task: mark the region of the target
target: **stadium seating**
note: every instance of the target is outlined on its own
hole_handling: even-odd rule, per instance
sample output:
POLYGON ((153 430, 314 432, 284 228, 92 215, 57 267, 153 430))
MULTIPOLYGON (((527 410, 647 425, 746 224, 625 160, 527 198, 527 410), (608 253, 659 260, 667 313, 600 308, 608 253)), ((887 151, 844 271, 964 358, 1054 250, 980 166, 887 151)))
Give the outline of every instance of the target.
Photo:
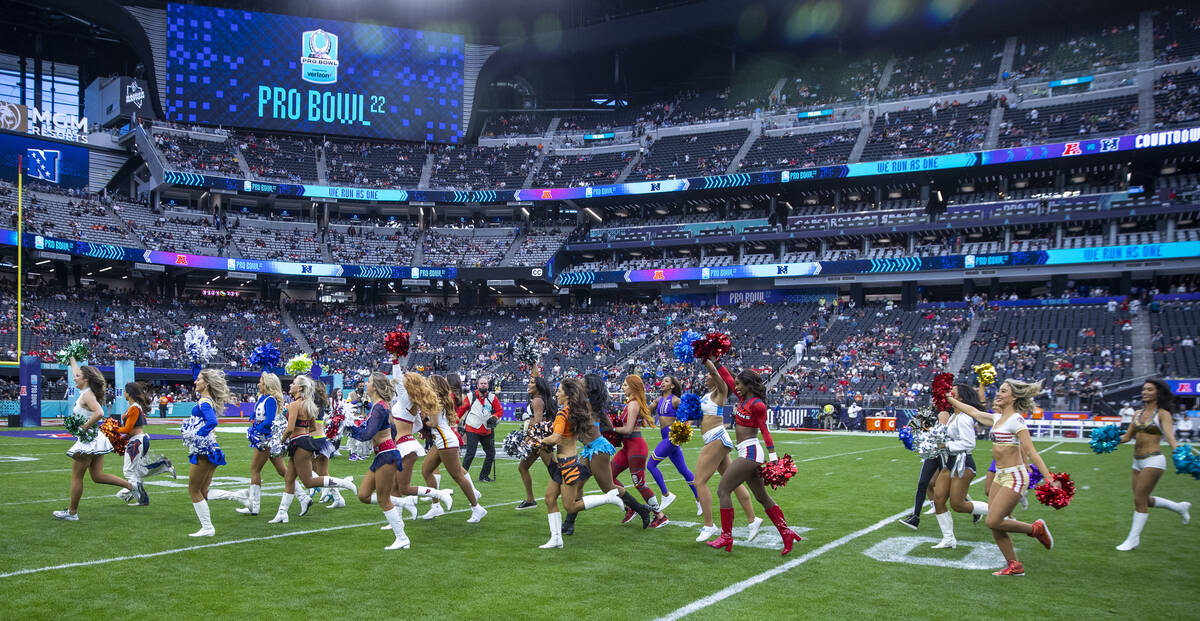
POLYGON ((1153 22, 1155 45, 1154 50, 1157 63, 1162 64, 1184 61, 1200 56, 1200 13, 1193 7, 1180 6, 1171 8, 1165 8, 1155 12, 1153 22))
POLYGON ((1009 108, 1005 110, 999 145, 1003 147, 1022 146, 1058 141, 1083 136, 1093 137, 1131 130, 1137 127, 1139 113, 1136 94, 1118 97, 1039 107, 1009 108))
POLYGON ((633 154, 623 151, 619 152, 554 156, 545 159, 534 180, 533 187, 569 187, 587 185, 611 184, 615 182, 633 154))
POLYGON ((317 179, 317 154, 321 146, 313 139, 291 136, 282 136, 248 133, 238 133, 234 138, 254 175, 262 179, 294 182, 299 183, 315 183, 317 179))
POLYGON ((963 106, 955 102, 948 105, 935 106, 925 109, 890 112, 876 117, 871 134, 861 156, 864 161, 979 150, 982 146, 987 129, 989 108, 974 102, 963 106))
POLYGON ((544 266, 558 251, 566 240, 571 231, 571 227, 536 227, 528 229, 512 259, 512 265, 523 266, 544 266))
POLYGON ((757 139, 740 163, 740 170, 746 172, 765 170, 776 170, 788 168, 822 166, 846 162, 860 131, 856 128, 825 132, 809 133, 771 137, 764 134, 757 139))
POLYGON ((650 180, 724 174, 738 150, 748 136, 748 130, 740 129, 662 138, 651 146, 649 152, 630 175, 628 180, 650 180))
POLYGON ((515 237, 515 229, 465 229, 437 228, 426 231, 423 241, 423 252, 426 265, 437 266, 479 267, 497 265, 511 246, 515 237))
POLYGON ((361 225, 336 225, 331 225, 327 239, 330 252, 336 262, 351 264, 385 264, 405 266, 411 264, 420 232, 411 227, 378 227, 361 225))
POLYGON ((1094 71, 1135 62, 1138 57, 1138 38, 1135 23, 1115 24, 1102 29, 1070 34, 1065 38, 1059 31, 1041 35, 1019 37, 1012 71, 1017 77, 1050 78, 1070 73, 1094 71))
POLYGON ((537 148, 530 146, 513 146, 498 148, 478 146, 447 146, 439 149, 435 154, 431 183, 433 187, 467 190, 500 189, 520 189, 537 154, 537 148))
POLYGON ((314 262, 323 262, 322 246, 316 226, 312 224, 274 222, 250 218, 243 218, 230 229, 233 239, 243 256, 251 259, 314 262))
POLYGON ((404 143, 352 142, 327 140, 324 149, 329 184, 363 187, 417 187, 425 161, 426 153, 424 145, 404 143))
POLYGON ((929 51, 919 55, 910 55, 898 59, 886 90, 883 94, 882 99, 897 99, 947 93, 956 93, 990 87, 996 83, 1003 44, 999 41, 980 41, 972 44, 964 43, 929 51))
POLYGON ((227 140, 214 141, 194 138, 185 134, 159 130, 153 132, 153 140, 172 168, 180 171, 240 177, 242 173, 232 144, 227 140))
POLYGON ((1155 97, 1155 126, 1159 128, 1187 125, 1195 125, 1200 119, 1200 76, 1195 69, 1176 72, 1168 72, 1161 75, 1154 83, 1155 97))

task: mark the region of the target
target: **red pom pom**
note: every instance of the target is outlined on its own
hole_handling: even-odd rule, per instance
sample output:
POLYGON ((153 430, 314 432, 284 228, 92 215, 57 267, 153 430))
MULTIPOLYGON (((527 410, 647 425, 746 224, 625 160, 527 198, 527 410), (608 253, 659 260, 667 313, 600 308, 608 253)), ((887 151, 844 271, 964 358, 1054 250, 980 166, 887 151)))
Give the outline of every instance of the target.
POLYGON ((390 332, 385 335, 384 345, 385 349, 393 358, 393 364, 397 363, 400 358, 408 354, 410 347, 410 332, 404 331, 399 327, 396 331, 390 332))
POLYGON ((950 373, 939 373, 934 378, 932 382, 930 391, 933 398, 933 402, 937 411, 954 411, 946 397, 953 390, 954 375, 950 373))
POLYGON ((764 484, 770 486, 774 489, 784 486, 797 472, 797 468, 790 454, 786 454, 775 462, 766 463, 760 466, 760 476, 764 484))
POLYGON ((1051 480, 1038 485, 1034 490, 1038 501, 1057 510, 1069 505, 1075 493, 1075 485, 1068 473, 1053 473, 1047 478, 1051 480), (1058 481, 1062 488, 1052 486, 1050 481, 1058 481))
POLYGON ((606 431, 602 432, 602 436, 606 438, 615 447, 622 447, 624 436, 616 432, 615 429, 624 425, 624 418, 619 414, 610 414, 610 423, 613 429, 610 431, 606 431))
POLYGON ((732 345, 730 337, 726 334, 718 332, 712 332, 692 343, 694 356, 698 359, 704 359, 708 358, 717 359, 732 349, 732 345))
POLYGON ((325 426, 325 435, 328 440, 335 440, 340 434, 341 428, 345 420, 345 416, 341 414, 338 414, 331 417, 327 422, 325 426))

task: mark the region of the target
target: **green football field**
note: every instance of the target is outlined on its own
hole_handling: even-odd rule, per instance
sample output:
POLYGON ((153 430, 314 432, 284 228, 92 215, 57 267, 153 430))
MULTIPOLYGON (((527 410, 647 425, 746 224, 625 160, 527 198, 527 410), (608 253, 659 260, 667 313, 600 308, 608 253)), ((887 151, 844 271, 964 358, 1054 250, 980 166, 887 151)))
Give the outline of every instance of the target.
MULTIPOLYGON (((776 436, 779 453, 790 453, 798 461, 798 476, 773 495, 804 539, 788 557, 780 557, 780 538, 768 520, 756 540, 746 545, 742 529, 731 554, 694 542, 698 520, 689 490, 668 464, 662 469, 679 500, 667 511, 672 524, 643 532, 638 521, 622 526, 617 509, 607 506, 582 514, 562 550, 537 549, 549 536, 541 497, 547 478, 544 469, 533 472, 538 509, 514 511, 523 494, 513 460, 501 459, 496 483, 477 483, 489 513, 480 524, 467 524, 468 511, 458 492, 453 513, 431 521, 405 520, 412 549, 384 552, 392 540, 378 508, 353 502, 338 510, 316 505, 302 518, 295 503, 289 524, 270 525, 283 481, 265 472, 262 514, 254 518, 235 513, 236 503, 211 501, 216 538, 188 538, 199 527, 186 493, 186 453, 178 439, 153 442, 177 463, 181 479, 155 477, 147 481, 151 505, 130 507, 113 495, 117 489, 86 481, 77 523, 54 520, 50 511, 66 507, 70 465, 63 440, 0 436, 0 590, 6 619, 114 618, 251 618, 650 619, 678 617, 724 619, 838 619, 862 616, 909 619, 1198 618, 1200 524, 1183 525, 1177 514, 1154 508, 1138 550, 1123 554, 1112 549, 1125 538, 1132 512, 1128 445, 1109 456, 1092 455, 1084 443, 1047 440, 1035 443, 1051 467, 1071 473, 1080 487, 1074 503, 1059 512, 1037 504, 1015 514, 1019 520, 1046 519, 1056 541, 1052 552, 1023 536, 1014 538, 1027 576, 997 579, 990 572, 1004 565, 987 528, 956 516, 957 550, 929 550, 941 535, 931 514, 915 532, 894 522, 910 507, 920 462, 893 437, 840 436, 781 432, 776 436)), ((219 469, 213 486, 240 490, 248 484, 249 450, 241 432, 219 435, 231 465, 219 469)), ((1155 494, 1200 505, 1200 483, 1170 469, 1155 494)), ((330 472, 360 479, 368 464, 335 459, 330 472)), ((105 457, 105 471, 119 474, 121 462, 116 454, 105 457)), ((974 453, 981 465, 990 461, 987 442, 974 453)), ((693 463, 700 444, 695 438, 686 450, 693 463)), ((982 483, 972 487, 974 498, 982 498, 982 483)))

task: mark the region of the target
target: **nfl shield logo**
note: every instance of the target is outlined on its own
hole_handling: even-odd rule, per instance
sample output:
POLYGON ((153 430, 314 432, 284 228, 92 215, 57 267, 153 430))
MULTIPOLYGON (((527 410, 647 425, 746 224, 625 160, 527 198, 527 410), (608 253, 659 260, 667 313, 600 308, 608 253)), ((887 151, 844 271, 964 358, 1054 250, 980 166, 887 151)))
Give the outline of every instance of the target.
POLYGON ((32 177, 54 184, 59 184, 59 163, 61 155, 61 151, 28 148, 26 152, 27 164, 27 173, 32 177))
POLYGON ((337 69, 339 62, 338 36, 319 29, 302 32, 302 55, 300 60, 303 80, 315 84, 331 84, 337 82, 337 69))

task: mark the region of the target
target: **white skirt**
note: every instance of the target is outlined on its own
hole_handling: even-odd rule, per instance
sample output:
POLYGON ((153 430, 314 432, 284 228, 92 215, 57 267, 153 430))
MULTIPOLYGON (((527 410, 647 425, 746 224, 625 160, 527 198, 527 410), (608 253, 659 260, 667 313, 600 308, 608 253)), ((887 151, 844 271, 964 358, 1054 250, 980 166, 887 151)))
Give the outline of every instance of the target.
POLYGON ((73 457, 77 455, 103 455, 114 451, 112 444, 103 433, 98 433, 92 441, 88 442, 76 441, 66 453, 69 457, 73 457))

